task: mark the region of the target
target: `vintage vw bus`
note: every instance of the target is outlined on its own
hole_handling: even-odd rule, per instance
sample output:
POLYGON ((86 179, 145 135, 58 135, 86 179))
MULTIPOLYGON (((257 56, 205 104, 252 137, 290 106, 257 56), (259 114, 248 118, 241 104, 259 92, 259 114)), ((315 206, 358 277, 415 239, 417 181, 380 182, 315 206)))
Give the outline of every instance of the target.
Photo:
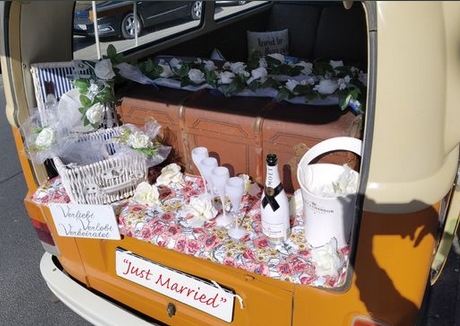
MULTIPOLYGON (((183 21, 137 35, 132 41, 105 40, 95 35, 96 47, 72 35, 75 1, 2 1, 1 6, 1 65, 7 103, 6 110, 27 184, 24 204, 46 252, 41 263, 41 272, 52 292, 71 308, 96 325, 415 325, 426 289, 435 282, 441 271, 457 226, 460 203, 457 175, 459 159, 460 122, 460 33, 460 2, 381 2, 255 1, 236 6, 220 7, 212 1, 203 1, 201 20, 183 21), (109 139, 106 133, 127 125, 139 132, 152 119, 161 126, 157 139, 172 150, 164 162, 136 173, 133 161, 118 161, 111 166, 106 155, 88 169, 82 164, 64 162, 57 151, 40 161, 31 152, 28 123, 35 122, 41 131, 60 116, 61 127, 85 106, 74 81, 91 77, 91 66, 78 64, 98 61, 106 53, 122 82, 112 85, 117 101, 103 110, 113 113, 110 122, 93 126, 90 115, 80 121, 85 130, 70 128, 69 134, 85 145, 77 153, 100 155, 84 139, 109 139), (316 145, 337 136, 362 140, 358 155, 338 151, 321 156, 327 164, 346 164, 359 173, 356 200, 352 203, 350 231, 344 247, 332 242, 315 247, 306 242, 304 204, 297 171, 301 158, 316 145), (195 224, 190 202, 202 192, 203 181, 190 153, 194 147, 203 147, 234 175, 248 179, 243 226, 248 234, 240 240, 230 239, 226 228, 217 226, 213 217, 195 224), (282 183, 291 196, 291 236, 281 245, 271 245, 261 230, 259 200, 265 177, 265 155, 277 152, 282 183), (106 186, 97 177, 125 173, 138 179, 125 181, 132 188, 116 197, 93 202, 87 194, 116 193, 122 181, 106 186), (210 64, 218 73, 206 84, 202 73, 174 75, 173 71, 194 64, 210 64), (253 48, 259 46, 259 67, 245 74, 231 69, 248 67, 253 48), (141 184, 159 195, 153 207, 137 187, 141 184), (236 75, 245 77, 243 86, 232 84, 236 75), (68 111, 68 99, 78 102, 73 111, 68 111), (169 172, 180 178, 174 182, 166 177, 169 172), (87 179, 92 180, 91 186, 77 186, 87 179), (109 165, 108 170, 96 170, 97 165, 109 165), (160 185, 158 179, 170 181, 160 185)), ((97 28, 97 9, 90 16, 97 28)), ((131 15, 138 16, 134 1, 131 15)))

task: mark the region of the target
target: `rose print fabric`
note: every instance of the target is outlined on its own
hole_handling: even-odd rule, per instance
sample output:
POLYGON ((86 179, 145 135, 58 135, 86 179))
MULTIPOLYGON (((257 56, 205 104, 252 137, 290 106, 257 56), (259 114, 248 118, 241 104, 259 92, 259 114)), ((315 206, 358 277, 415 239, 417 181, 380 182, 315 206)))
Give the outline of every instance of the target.
MULTIPOLYGON (((194 227, 190 222, 193 218, 188 207, 191 198, 198 196, 203 192, 203 183, 201 178, 186 175, 183 182, 159 186, 160 205, 153 208, 139 203, 131 199, 119 206, 119 227, 122 234, 166 248, 190 255, 279 280, 320 287, 333 288, 342 285, 345 280, 349 252, 348 247, 341 249, 334 258, 340 257, 340 265, 338 270, 328 273, 323 272, 329 264, 328 250, 315 251, 305 242, 303 216, 299 215, 291 217, 291 235, 285 243, 274 246, 269 243, 268 239, 262 232, 259 206, 261 192, 244 195, 241 211, 240 222, 248 232, 245 237, 239 240, 234 240, 228 236, 226 228, 216 226, 215 218, 205 222, 202 227, 194 227), (319 261, 313 262, 312 255, 320 256, 319 261)), ((59 178, 55 178, 44 185, 34 194, 33 199, 39 203, 46 204, 53 202, 69 202, 59 178)), ((221 202, 215 201, 216 207, 221 210, 221 202)))

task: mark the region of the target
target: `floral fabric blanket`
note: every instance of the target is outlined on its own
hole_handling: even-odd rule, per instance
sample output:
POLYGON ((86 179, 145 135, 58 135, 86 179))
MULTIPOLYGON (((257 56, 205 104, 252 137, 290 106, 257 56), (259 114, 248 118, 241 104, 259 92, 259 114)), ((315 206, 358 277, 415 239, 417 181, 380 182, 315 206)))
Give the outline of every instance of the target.
MULTIPOLYGON (((260 203, 261 189, 257 186, 244 195, 242 205, 243 217, 240 223, 248 232, 241 240, 234 240, 228 236, 227 227, 217 227, 215 218, 208 220, 200 227, 192 223, 193 217, 189 212, 190 199, 203 193, 204 186, 201 177, 185 175, 183 181, 158 187, 161 205, 152 207, 130 198, 122 203, 117 203, 117 213, 120 231, 123 235, 131 237, 202 259, 244 270, 275 279, 294 283, 327 288, 335 288, 344 284, 348 263, 349 247, 336 250, 332 244, 317 248, 311 248, 305 240, 304 233, 304 225, 302 213, 293 213, 291 217, 291 233, 289 239, 281 244, 274 246, 262 232, 261 226, 260 203)), ((39 204, 60 203, 70 203, 69 198, 58 176, 43 185, 33 194, 31 199, 39 204)), ((297 199, 293 195, 291 203, 297 199)))

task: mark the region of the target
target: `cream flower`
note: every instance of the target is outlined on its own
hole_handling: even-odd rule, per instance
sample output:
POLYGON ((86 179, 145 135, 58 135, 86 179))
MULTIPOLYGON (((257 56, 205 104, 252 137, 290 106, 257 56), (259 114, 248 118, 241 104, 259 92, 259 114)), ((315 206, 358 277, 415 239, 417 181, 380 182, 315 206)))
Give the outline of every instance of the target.
POLYGON ((344 65, 343 61, 339 60, 338 61, 332 60, 330 60, 330 64, 335 70, 335 68, 344 66, 344 65))
POLYGON ((251 73, 251 77, 248 79, 246 83, 249 84, 255 80, 260 80, 262 83, 266 81, 268 74, 267 69, 263 67, 259 67, 257 68, 252 70, 251 73))
POLYGON ((176 58, 172 58, 169 62, 169 66, 170 64, 171 68, 176 69, 180 69, 182 66, 182 62, 181 60, 176 58))
POLYGON ((86 117, 90 123, 94 125, 98 124, 103 120, 105 111, 105 107, 100 103, 96 103, 88 109, 85 114, 86 117))
POLYGON ((184 184, 184 182, 183 175, 181 171, 181 167, 177 164, 176 163, 172 163, 162 168, 160 176, 156 179, 156 184, 161 185, 168 185, 172 183, 180 184, 184 184))
POLYGON ((164 78, 168 78, 173 76, 174 74, 169 64, 168 64, 163 61, 164 62, 160 62, 159 65, 162 69, 162 74, 161 72, 160 77, 164 78))
POLYGON ((129 135, 128 144, 133 148, 138 149, 147 148, 151 146, 152 144, 148 137, 145 133, 138 131, 134 131, 129 135))
POLYGON ((196 84, 199 84, 205 82, 204 73, 198 69, 193 68, 188 72, 188 76, 191 81, 196 84))
POLYGON ((284 55, 283 55, 279 53, 272 53, 274 54, 270 54, 266 55, 277 60, 281 62, 281 63, 285 63, 285 59, 284 55))
POLYGON ((328 79, 324 79, 320 81, 319 84, 314 87, 314 90, 319 92, 321 94, 326 95, 330 95, 334 93, 337 89, 338 87, 338 83, 335 81, 328 79))
POLYGON ((159 194, 158 189, 154 186, 151 185, 147 182, 142 182, 136 187, 133 199, 139 203, 151 206, 156 206, 160 203, 159 198, 159 194))
POLYGON ((217 211, 214 207, 209 199, 197 197, 192 197, 186 210, 190 214, 194 216, 189 221, 190 226, 198 227, 204 225, 205 222, 213 218, 217 215, 217 211))
POLYGON ((232 72, 236 74, 243 73, 244 73, 246 68, 246 64, 242 62, 233 62, 235 63, 230 63, 229 68, 232 72))
POLYGON ((115 76, 110 59, 103 59, 97 62, 96 62, 94 71, 95 71, 96 76, 100 79, 104 80, 108 80, 114 78, 115 76))
POLYGON ((311 249, 312 260, 315 264, 315 271, 318 276, 323 276, 328 275, 334 277, 338 277, 339 270, 342 264, 341 260, 337 252, 337 242, 334 237, 330 242, 323 246, 311 249))
POLYGON ((37 136, 35 140, 35 144, 37 147, 45 149, 49 147, 55 143, 55 133, 53 129, 49 127, 44 127, 37 136))
POLYGON ((308 63, 304 61, 301 61, 294 65, 303 67, 302 73, 305 75, 310 75, 312 73, 313 69, 313 65, 312 63, 308 63))
POLYGON ((219 82, 222 84, 230 84, 235 76, 236 75, 232 72, 228 71, 225 71, 219 74, 219 82))
POLYGON ((215 65, 214 61, 210 60, 206 60, 202 62, 204 62, 204 68, 208 71, 213 71, 218 69, 219 68, 215 65))
POLYGON ((292 93, 294 93, 294 88, 300 83, 297 81, 292 79, 288 79, 285 85, 286 85, 286 88, 292 93))

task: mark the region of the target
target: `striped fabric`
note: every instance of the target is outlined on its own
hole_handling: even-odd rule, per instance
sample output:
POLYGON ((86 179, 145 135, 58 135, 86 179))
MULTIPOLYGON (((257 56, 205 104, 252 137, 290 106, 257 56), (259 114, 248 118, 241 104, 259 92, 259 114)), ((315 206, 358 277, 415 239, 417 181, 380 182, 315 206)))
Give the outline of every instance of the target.
POLYGON ((48 94, 54 94, 54 95, 58 101, 63 94, 74 88, 72 80, 78 78, 89 78, 91 74, 90 68, 84 63, 80 61, 73 61, 69 62, 45 63, 31 64, 31 71, 34 83, 38 109, 43 110, 45 106, 46 100, 48 94))

